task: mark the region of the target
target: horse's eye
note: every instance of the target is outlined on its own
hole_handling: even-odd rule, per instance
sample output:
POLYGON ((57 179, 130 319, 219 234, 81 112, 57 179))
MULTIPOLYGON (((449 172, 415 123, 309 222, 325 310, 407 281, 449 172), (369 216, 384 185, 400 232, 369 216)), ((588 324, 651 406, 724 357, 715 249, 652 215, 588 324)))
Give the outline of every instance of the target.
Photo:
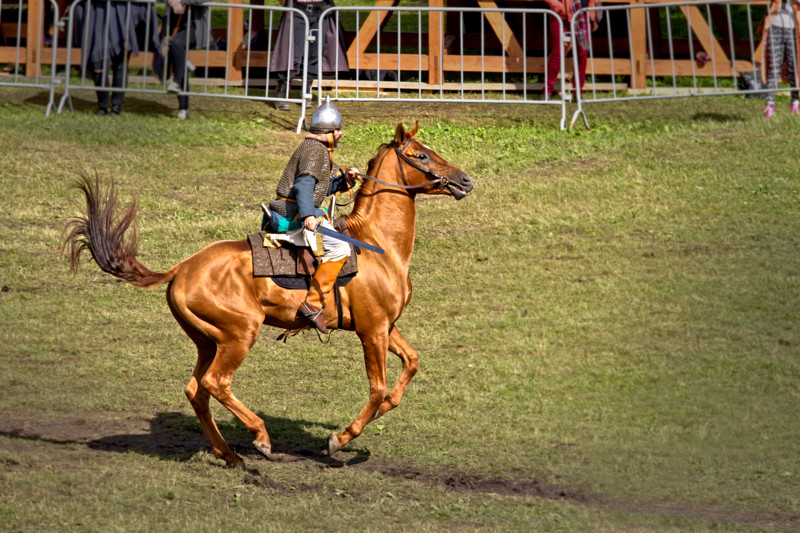
POLYGON ((425 162, 429 161, 429 157, 427 153, 423 152, 420 152, 416 154, 417 159, 422 162, 425 162))

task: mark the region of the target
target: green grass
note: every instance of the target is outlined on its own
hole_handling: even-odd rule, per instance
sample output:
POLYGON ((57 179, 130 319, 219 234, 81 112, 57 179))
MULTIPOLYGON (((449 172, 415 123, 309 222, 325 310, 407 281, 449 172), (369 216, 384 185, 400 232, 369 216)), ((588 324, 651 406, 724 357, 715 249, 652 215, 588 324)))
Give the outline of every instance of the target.
MULTIPOLYGON (((763 101, 730 97, 594 105, 586 108, 593 130, 557 131, 558 109, 514 105, 341 103, 347 132, 335 160, 362 168, 399 123, 420 121, 420 139, 475 178, 475 190, 465 201, 420 196, 412 279, 415 297, 397 325, 419 353, 421 368, 399 408, 374 423, 341 456, 345 466, 314 458, 330 431, 343 429, 366 402, 367 386, 359 343, 353 335, 338 333, 324 346, 311 334, 276 344, 277 330, 266 329, 233 381, 234 393, 265 420, 275 448, 307 454, 300 462, 271 463, 258 459, 242 426, 215 402, 213 412, 226 438, 248 461, 249 473, 228 470, 212 456, 183 392, 194 364, 194 349, 169 313, 162 291, 144 292, 109 278, 89 262, 72 278, 58 250, 63 222, 78 213, 79 195, 69 187, 82 172, 117 180, 124 202, 139 199, 141 236, 140 260, 154 270, 166 269, 214 239, 242 238, 259 227, 259 203, 270 198, 282 168, 300 138, 293 133, 295 117, 255 103, 193 98, 190 122, 172 119, 173 97, 129 97, 118 119, 96 119, 90 95, 75 100, 76 113, 44 118, 45 94, 4 88, 0 108, 0 207, 0 359, 0 520, 8 531, 95 530, 306 531, 348 527, 358 530, 619 531, 800 530, 799 401, 800 193, 800 127, 782 98, 774 120, 762 119, 763 101)), ((389 359, 390 381, 397 375, 399 362, 389 359)))

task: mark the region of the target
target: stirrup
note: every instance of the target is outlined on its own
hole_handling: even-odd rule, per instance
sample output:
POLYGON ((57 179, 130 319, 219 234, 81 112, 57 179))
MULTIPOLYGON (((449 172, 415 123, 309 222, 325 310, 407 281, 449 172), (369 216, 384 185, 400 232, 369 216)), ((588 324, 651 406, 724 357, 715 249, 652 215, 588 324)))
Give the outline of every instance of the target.
POLYGON ((324 306, 316 312, 304 301, 303 301, 300 308, 301 312, 311 325, 315 327, 319 331, 324 334, 328 334, 329 332, 322 318, 320 318, 324 310, 324 306))

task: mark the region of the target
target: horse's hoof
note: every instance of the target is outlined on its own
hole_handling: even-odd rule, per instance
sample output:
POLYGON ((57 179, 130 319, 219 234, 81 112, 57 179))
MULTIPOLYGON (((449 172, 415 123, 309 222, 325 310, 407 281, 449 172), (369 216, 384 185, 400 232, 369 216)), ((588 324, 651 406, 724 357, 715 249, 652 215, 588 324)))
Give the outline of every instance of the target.
POLYGON ((329 437, 328 442, 328 456, 331 457, 338 451, 342 448, 339 442, 337 432, 332 432, 329 437))
POLYGON ((238 468, 244 471, 247 470, 245 462, 241 457, 236 456, 236 460, 226 460, 226 468, 238 468))
POLYGON ((275 453, 271 452, 271 447, 272 446, 257 442, 253 442, 254 446, 258 452, 262 454, 267 460, 275 462, 289 462, 297 460, 297 459, 282 453, 275 453))
POLYGON ((265 458, 270 459, 270 456, 273 455, 271 451, 271 445, 266 444, 258 442, 254 442, 253 444, 257 451, 262 454, 265 458))

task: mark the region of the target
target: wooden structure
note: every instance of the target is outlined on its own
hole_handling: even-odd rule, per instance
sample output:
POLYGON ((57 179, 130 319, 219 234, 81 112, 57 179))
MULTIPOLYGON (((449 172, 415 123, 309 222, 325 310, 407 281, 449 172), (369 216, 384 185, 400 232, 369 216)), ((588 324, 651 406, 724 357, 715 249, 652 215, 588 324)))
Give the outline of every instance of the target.
MULTIPOLYGON (((661 35, 658 9, 644 7, 655 0, 605 0, 605 6, 630 5, 630 36, 627 36, 627 21, 621 33, 615 30, 612 37, 603 36, 603 24, 593 37, 593 60, 589 66, 589 74, 628 77, 630 89, 645 89, 648 77, 697 76, 733 77, 736 73, 754 70, 751 41, 728 34, 721 5, 711 7, 711 19, 723 41, 710 28, 706 4, 685 4, 678 7, 691 25, 694 41, 690 44, 687 38, 668 43, 665 35, 661 35), (701 64, 688 54, 690 49, 706 52, 714 61, 701 64), (647 35, 648 19, 653 32, 654 57, 650 57, 650 43, 647 35), (732 42, 737 58, 733 61, 729 58, 732 42), (664 57, 668 47, 674 55, 664 57), (614 58, 608 53, 613 46, 614 58)), ((457 13, 430 11, 427 32, 423 34, 424 48, 417 53, 377 53, 373 48, 378 33, 393 14, 386 11, 371 11, 357 30, 347 31, 345 37, 349 41, 348 58, 351 68, 368 69, 423 71, 427 76, 427 86, 445 86, 446 73, 453 72, 513 73, 543 73, 545 66, 544 47, 541 25, 529 24, 524 39, 518 27, 512 27, 513 17, 494 12, 481 13, 486 21, 480 20, 490 53, 475 55, 459 49, 459 43, 480 37, 458 25, 457 13)), ((223 28, 214 30, 215 34, 221 33, 227 40, 227 51, 190 50, 189 60, 197 66, 225 67, 227 82, 235 85, 243 79, 243 67, 266 67, 266 53, 253 51, 248 54, 244 44, 245 9, 249 9, 249 4, 243 4, 242 9, 228 8, 230 33, 223 28)), ((19 53, 28 77, 50 61, 42 41, 45 33, 41 0, 27 0, 27 23, 22 26, 23 46, 18 50, 6 42, 17 33, 17 22, 4 20, 0 26, 0 63, 15 63, 19 53)), ((522 0, 499 2, 495 0, 429 0, 428 7, 531 8, 546 9, 545 3, 522 0)), ((396 32, 381 32, 381 42, 398 45, 396 32)), ((400 0, 376 0, 375 6, 389 8, 399 5, 400 0)), ((67 64, 66 49, 60 47, 56 55, 58 64, 67 64)), ((132 60, 132 65, 149 63, 150 58, 141 56, 132 60)), ((80 50, 75 49, 69 63, 78 66, 80 50)), ((420 37, 416 33, 400 37, 415 41, 420 37)), ((626 12, 607 11, 611 19, 617 13, 624 18, 626 12)), ((766 5, 766 0, 753 0, 750 5, 766 5)), ((760 57, 759 43, 755 43, 756 57, 760 57)), ((235 5, 242 0, 230 0, 235 5)))
MULTIPOLYGON (((604 0, 604 6, 630 5, 630 37, 626 25, 611 38, 598 37, 592 41, 595 48, 589 74, 628 77, 630 88, 645 89, 647 77, 688 76, 730 78, 741 72, 754 70, 753 61, 738 59, 731 61, 727 41, 733 41, 737 57, 753 55, 749 41, 735 35, 729 35, 721 5, 712 6, 712 25, 722 29, 726 45, 722 44, 711 29, 705 11, 708 4, 686 5, 678 7, 691 26, 695 40, 690 47, 687 39, 675 41, 675 58, 664 57, 668 44, 660 30, 658 9, 644 7, 649 4, 663 3, 662 0, 604 0), (704 51, 715 60, 699 65, 689 51, 704 51), (615 51, 627 54, 629 62, 615 57, 612 69, 609 39, 615 51), (648 38, 648 16, 653 33, 654 57, 650 58, 648 38)), ((428 17, 427 40, 427 54, 422 54, 422 70, 427 72, 429 85, 443 84, 442 74, 448 72, 464 72, 507 73, 543 73, 545 68, 541 26, 530 25, 524 42, 521 38, 519 28, 512 28, 509 22, 510 17, 498 12, 486 12, 485 16, 491 42, 505 53, 488 56, 463 54, 457 48, 457 43, 478 40, 480 36, 461 27, 453 14, 431 12, 428 17), (462 39, 459 29, 465 32, 462 39)), ((381 27, 385 25, 390 13, 385 11, 377 11, 370 14, 361 26, 348 51, 348 60, 352 66, 358 62, 360 69, 378 69, 378 54, 366 52, 381 27)), ((462 6, 475 6, 485 9, 520 8, 518 7, 547 9, 546 3, 522 0, 499 2, 495 0, 454 1, 428 0, 428 7, 435 8, 462 6)), ((421 58, 416 54, 381 54, 380 68, 390 70, 416 70, 421 58)), ((396 7, 400 0, 377 0, 375 7, 396 7)), ((756 43, 754 57, 761 57, 763 43, 756 43)), ((750 5, 766 5, 766 1, 755 0, 750 5)), ((602 36, 604 28, 601 23, 598 34, 602 36)), ((392 42, 392 35, 387 35, 388 40, 392 42)))

